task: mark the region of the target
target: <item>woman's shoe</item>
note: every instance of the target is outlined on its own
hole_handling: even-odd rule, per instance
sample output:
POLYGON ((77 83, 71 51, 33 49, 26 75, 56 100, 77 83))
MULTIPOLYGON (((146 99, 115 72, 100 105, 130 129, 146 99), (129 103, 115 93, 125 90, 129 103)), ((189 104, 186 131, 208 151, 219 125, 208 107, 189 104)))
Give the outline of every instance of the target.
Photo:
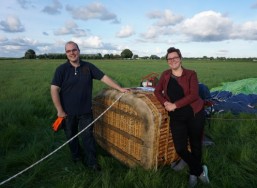
POLYGON ((188 188, 192 188, 196 186, 197 182, 197 176, 193 175, 190 175, 189 178, 188 184, 188 188))
POLYGON ((174 164, 175 163, 172 163, 171 168, 176 171, 180 171, 184 169, 187 165, 187 163, 182 159, 179 160, 179 161, 174 164))
POLYGON ((208 175, 208 169, 206 165, 203 165, 203 170, 202 174, 198 177, 203 183, 208 184, 210 183, 208 175))

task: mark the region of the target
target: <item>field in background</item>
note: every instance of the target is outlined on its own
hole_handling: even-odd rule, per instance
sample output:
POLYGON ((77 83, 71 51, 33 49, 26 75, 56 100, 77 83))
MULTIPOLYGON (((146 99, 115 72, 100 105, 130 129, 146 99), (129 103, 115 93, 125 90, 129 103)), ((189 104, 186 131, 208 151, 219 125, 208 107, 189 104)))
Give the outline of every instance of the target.
MULTIPOLYGON (((49 153, 66 141, 63 132, 53 133, 50 126, 57 115, 52 103, 49 90, 52 77, 56 67, 65 60, 0 60, 0 67, 0 130, 1 134, 0 141, 0 183, 15 174, 29 166, 49 153)), ((7 183, 2 187, 187 187, 187 176, 186 171, 175 173, 167 166, 155 171, 146 171, 140 168, 130 169, 113 158, 100 148, 98 148, 99 159, 104 171, 100 174, 96 174, 79 164, 74 165, 70 160, 68 147, 64 147, 48 159, 7 183)), ((216 117, 212 122, 211 127, 206 127, 206 132, 215 140, 215 146, 204 148, 204 161, 209 167, 210 173, 211 187, 257 187, 257 153, 256 142, 257 124, 256 115, 241 115, 236 117, 228 114, 216 117)), ((210 88, 217 87, 223 82, 235 81, 240 79, 257 77, 257 62, 251 62, 201 61, 184 61, 183 65, 187 68, 197 70, 199 81, 205 84, 210 88)), ((99 67, 108 75, 125 87, 138 87, 142 77, 152 72, 160 73, 168 67, 165 61, 145 60, 117 60, 113 61, 104 60, 90 61, 99 67)), ((94 96, 106 86, 98 81, 94 81, 94 96)), ((203 187, 200 183, 198 187, 203 187)))

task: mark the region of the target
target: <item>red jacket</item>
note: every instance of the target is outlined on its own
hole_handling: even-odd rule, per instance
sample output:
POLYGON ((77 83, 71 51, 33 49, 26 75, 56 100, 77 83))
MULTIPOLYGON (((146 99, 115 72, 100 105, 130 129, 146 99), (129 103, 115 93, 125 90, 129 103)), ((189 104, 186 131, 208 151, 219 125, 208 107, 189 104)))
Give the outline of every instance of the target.
MULTIPOLYGON (((204 105, 204 101, 200 98, 199 93, 199 89, 197 76, 196 72, 191 70, 185 69, 183 67, 183 71, 181 76, 177 78, 178 83, 183 89, 185 97, 175 102, 175 103, 178 109, 184 106, 189 105, 191 106, 195 114, 200 111, 203 107, 204 105)), ((170 101, 170 100, 167 93, 167 88, 168 84, 171 74, 171 69, 169 69, 163 72, 157 85, 154 92, 155 95, 163 106, 166 101, 170 101)))

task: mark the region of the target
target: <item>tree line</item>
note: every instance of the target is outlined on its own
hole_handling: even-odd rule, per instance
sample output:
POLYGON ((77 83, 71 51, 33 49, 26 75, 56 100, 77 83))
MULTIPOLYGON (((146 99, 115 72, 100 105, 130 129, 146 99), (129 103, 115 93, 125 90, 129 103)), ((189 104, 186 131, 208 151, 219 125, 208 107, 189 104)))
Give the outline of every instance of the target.
MULTIPOLYGON (((161 57, 160 57, 156 55, 146 56, 140 57, 132 52, 130 49, 124 49, 119 56, 119 54, 104 54, 103 57, 101 53, 91 54, 80 54, 80 58, 83 59, 152 59, 154 60, 165 59, 165 56, 161 57)), ((22 58, 27 59, 66 59, 66 54, 64 53, 52 53, 36 55, 35 51, 31 49, 30 49, 28 50, 27 50, 22 58)), ((204 56, 202 57, 191 57, 189 58, 185 57, 182 59, 201 60, 211 60, 209 61, 216 60, 223 61, 227 60, 248 61, 256 61, 257 63, 257 58, 253 57, 243 58, 233 58, 219 57, 215 57, 217 58, 204 56)))
MULTIPOLYGON (((126 58, 131 59, 131 58, 135 58, 139 57, 137 55, 133 55, 132 51, 128 49, 124 49, 121 53, 120 55, 116 54, 105 54, 103 57, 101 53, 93 54, 80 54, 80 58, 85 59, 122 59, 126 58)), ((66 59, 66 54, 64 53, 52 53, 36 55, 35 51, 31 49, 30 49, 26 51, 23 58, 26 59, 37 59, 35 58, 42 59, 66 59)))

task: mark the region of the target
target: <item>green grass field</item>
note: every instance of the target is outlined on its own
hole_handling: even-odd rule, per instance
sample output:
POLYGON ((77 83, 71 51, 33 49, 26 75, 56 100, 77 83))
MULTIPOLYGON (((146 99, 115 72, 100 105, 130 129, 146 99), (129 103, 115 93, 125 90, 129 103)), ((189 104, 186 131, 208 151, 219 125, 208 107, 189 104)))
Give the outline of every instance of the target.
MULTIPOLYGON (((64 143, 66 140, 62 131, 55 133, 50 128, 57 115, 50 97, 50 83, 56 67, 65 60, 0 60, 0 119, 0 183, 18 173, 42 158, 64 143)), ((145 170, 139 167, 132 169, 127 167, 104 151, 102 148, 98 147, 98 159, 104 171, 100 174, 92 172, 81 164, 74 165, 70 158, 69 148, 65 146, 49 158, 1 186, 0 187, 35 187, 39 188, 50 187, 68 188, 73 187, 102 187, 106 188, 133 187, 141 188, 172 187, 187 187, 187 171, 174 172, 168 165, 157 170, 145 170)), ((215 146, 204 147, 203 159, 209 168, 209 175, 211 183, 208 187, 257 187, 257 136, 257 115, 243 115, 235 116, 229 114, 217 115, 211 122, 211 127, 206 126, 206 133, 211 136, 215 143, 215 146)), ((229 82, 247 78, 257 78, 257 62, 196 61, 188 62, 184 60, 183 65, 187 68, 197 70, 199 81, 207 85, 210 89, 219 86, 224 82, 229 82)), ((124 87, 138 87, 142 77, 152 72, 160 73, 168 67, 165 61, 143 60, 117 60, 113 61, 107 60, 91 61, 111 77, 124 87)), ((95 80, 93 94, 95 95, 107 86, 95 80)), ((199 183, 198 187, 207 187, 199 183)))

